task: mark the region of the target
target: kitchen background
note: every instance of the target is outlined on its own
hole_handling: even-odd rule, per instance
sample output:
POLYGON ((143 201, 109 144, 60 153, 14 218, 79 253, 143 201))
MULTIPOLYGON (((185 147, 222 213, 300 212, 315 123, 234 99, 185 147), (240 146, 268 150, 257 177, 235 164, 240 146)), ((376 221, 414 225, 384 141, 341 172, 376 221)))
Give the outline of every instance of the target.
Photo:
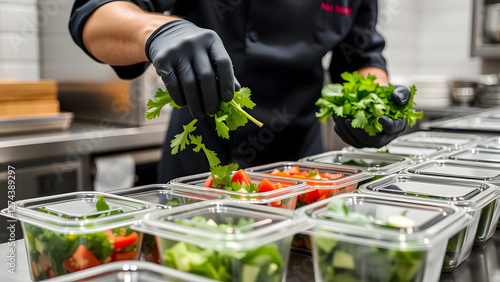
MULTIPOLYGON (((58 114, 46 122, 56 122, 66 130, 52 131, 36 131, 44 127, 36 124, 36 120, 19 120, 0 119, 0 195, 7 195, 7 165, 16 166, 16 200, 38 196, 87 189, 102 190, 135 186, 154 182, 156 178, 156 164, 159 159, 168 117, 167 113, 162 114, 162 118, 153 122, 144 121, 145 103, 162 84, 152 70, 140 78, 129 82, 119 81, 108 66, 96 63, 83 53, 71 40, 67 27, 73 0, 0 0, 0 79, 18 79, 22 81, 34 81, 45 79, 57 82, 59 100, 62 112, 73 113, 69 115, 58 114), (18 130, 25 128, 25 132, 12 134, 14 128, 18 130)), ((483 35, 486 11, 483 4, 490 6, 499 1, 485 0, 379 0, 379 17, 378 28, 388 42, 384 53, 388 61, 390 78, 393 83, 416 84, 419 92, 416 102, 425 113, 425 120, 477 111, 482 107, 494 106, 500 98, 481 102, 477 96, 460 106, 458 101, 453 99, 452 82, 471 83, 484 82, 484 74, 497 74, 500 70, 500 46, 497 50, 483 35)), ((325 149, 330 150, 346 146, 335 136, 331 122, 323 127, 325 149)), ((487 81, 494 86, 498 83, 498 75, 487 76, 487 81)), ((496 17, 496 27, 500 29, 500 16, 496 17)), ((3 220, 3 216, 0 220, 0 230, 5 230, 3 220)), ((8 204, 0 202, 0 209, 8 204)), ((7 238, 0 235, 0 243, 7 238)))

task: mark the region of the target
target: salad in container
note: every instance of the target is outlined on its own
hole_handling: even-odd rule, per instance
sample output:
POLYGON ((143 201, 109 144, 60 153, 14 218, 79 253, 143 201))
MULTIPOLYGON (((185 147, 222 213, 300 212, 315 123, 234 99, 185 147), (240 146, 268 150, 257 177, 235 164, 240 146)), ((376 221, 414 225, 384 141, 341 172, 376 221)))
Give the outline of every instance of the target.
POLYGON ((400 174, 385 177, 362 186, 357 190, 361 193, 365 193, 385 196, 392 199, 419 199, 430 204, 447 204, 463 208, 474 220, 468 225, 464 227, 449 241, 443 266, 443 271, 449 271, 454 269, 469 256, 473 245, 480 245, 484 243, 494 234, 500 211, 498 204, 498 200, 500 195, 500 191, 498 187, 487 182, 445 177, 428 176, 409 174, 400 174))
POLYGON ((26 248, 30 265, 32 280, 37 281, 60 276, 117 261, 138 259, 137 245, 140 233, 129 228, 129 226, 139 220, 147 213, 157 209, 155 205, 146 202, 110 194, 88 191, 90 192, 77 192, 18 201, 14 203, 14 208, 1 210, 1 214, 20 221, 23 229, 26 248))
POLYGON ((262 205, 294 210, 297 202, 297 196, 306 192, 310 189, 307 186, 306 182, 300 179, 287 179, 270 175, 264 176, 260 174, 248 173, 241 169, 238 170, 236 165, 229 165, 229 166, 218 168, 211 172, 182 177, 171 180, 169 183, 182 189, 196 189, 203 191, 222 194, 229 197, 230 201, 262 205))
POLYGON ((278 162, 247 168, 245 171, 259 174, 267 176, 271 175, 273 176, 304 180, 311 190, 298 196, 296 208, 322 200, 339 194, 353 192, 357 187, 359 182, 371 178, 365 169, 348 166, 306 163, 296 162, 278 162))
POLYGON ((220 281, 239 281, 246 282, 269 281, 283 281, 286 271, 292 237, 296 233, 307 227, 304 220, 293 220, 293 211, 289 210, 256 205, 242 205, 236 202, 226 201, 206 201, 167 210, 158 210, 145 216, 142 222, 133 226, 134 230, 160 237, 158 246, 160 251, 162 264, 168 267, 220 281))
POLYGON ((363 152, 341 151, 330 151, 323 153, 303 158, 298 161, 300 162, 304 162, 328 164, 342 165, 346 165, 363 168, 374 177, 363 181, 358 184, 359 185, 363 184, 390 174, 396 173, 411 165, 412 161, 407 157, 388 154, 369 153, 363 152))
POLYGON ((315 281, 396 281, 400 282, 413 281, 438 281, 441 270, 441 263, 445 257, 447 242, 458 232, 471 222, 472 218, 461 208, 444 204, 426 204, 422 201, 397 200, 382 196, 353 193, 340 195, 305 207, 296 211, 298 218, 305 217, 313 226, 309 233, 312 239, 315 281))
POLYGON ((444 132, 428 131, 419 131, 400 136, 391 142, 392 143, 424 144, 437 145, 442 145, 447 147, 453 150, 457 150, 464 149, 476 146, 482 139, 480 136, 471 134, 455 133, 444 132))
POLYGON ((66 282, 70 281, 75 282, 91 281, 96 282, 157 282, 161 281, 164 282, 216 282, 216 280, 209 279, 196 275, 161 266, 147 262, 137 261, 128 261, 126 262, 114 262, 88 269, 66 275, 62 277, 58 277, 47 280, 46 282, 66 282))
MULTIPOLYGON (((149 185, 110 191, 111 194, 123 196, 145 201, 154 204, 161 209, 168 209, 202 201, 227 199, 229 197, 223 194, 207 192, 196 189, 184 187, 180 188, 170 184, 156 184, 152 185, 149 185)), ((160 264, 160 254, 158 253, 157 240, 154 236, 147 234, 141 234, 142 237, 140 241, 140 259, 150 262, 160 264)))

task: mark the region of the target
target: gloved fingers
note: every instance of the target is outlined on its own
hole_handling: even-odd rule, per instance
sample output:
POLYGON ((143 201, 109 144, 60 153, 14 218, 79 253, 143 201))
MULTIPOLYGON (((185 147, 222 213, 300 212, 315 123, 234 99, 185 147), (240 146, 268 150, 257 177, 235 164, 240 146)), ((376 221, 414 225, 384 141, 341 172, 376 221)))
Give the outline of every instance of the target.
POLYGON ((404 131, 406 127, 407 123, 407 122, 406 118, 402 118, 397 120, 395 120, 386 116, 379 117, 379 121, 383 128, 383 132, 389 134, 398 133, 398 134, 404 131))
POLYGON ((226 102, 228 102, 232 100, 234 96, 235 86, 234 73, 231 60, 221 40, 215 40, 210 47, 209 52, 209 56, 213 66, 216 70, 218 82, 218 87, 221 99, 226 102))
POLYGON ((171 71, 170 73, 166 74, 162 74, 161 76, 166 88, 170 95, 173 100, 178 106, 183 107, 187 105, 186 100, 183 94, 182 93, 181 85, 179 81, 178 77, 175 71, 171 71))
POLYGON ((234 79, 235 91, 239 91, 241 88, 241 84, 239 82, 236 78, 235 76, 234 79))
POLYGON ((203 103, 205 112, 209 114, 215 114, 218 110, 220 106, 220 101, 219 94, 217 90, 216 79, 214 71, 206 53, 200 52, 196 52, 193 59, 193 64, 194 72, 196 73, 199 84, 199 88, 201 92, 202 96, 201 96, 203 103))
POLYGON ((352 134, 357 140, 361 140, 364 145, 364 147, 368 147, 379 148, 388 144, 395 138, 398 136, 398 133, 388 134, 381 132, 383 133, 378 133, 374 136, 370 136, 362 129, 356 128, 352 128, 352 134))
POLYGON ((408 102, 410 98, 410 90, 405 86, 399 85, 395 85, 394 88, 393 92, 391 94, 391 98, 394 103, 395 104, 400 106, 402 105, 406 105, 408 102))
POLYGON ((352 135, 348 128, 348 124, 352 123, 352 119, 347 119, 334 115, 333 114, 333 118, 335 123, 334 129, 338 136, 346 143, 357 148, 361 148, 365 146, 364 145, 352 135))
POLYGON ((191 114, 194 118, 199 120, 203 118, 205 114, 202 101, 200 94, 196 76, 192 67, 190 64, 180 63, 181 68, 177 71, 180 83, 181 83, 183 95, 184 95, 191 114))

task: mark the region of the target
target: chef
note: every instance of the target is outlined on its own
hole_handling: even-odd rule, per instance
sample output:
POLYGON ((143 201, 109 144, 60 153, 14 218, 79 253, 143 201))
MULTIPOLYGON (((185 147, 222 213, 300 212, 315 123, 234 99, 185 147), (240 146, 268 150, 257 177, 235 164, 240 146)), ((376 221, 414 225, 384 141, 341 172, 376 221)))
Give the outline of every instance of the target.
MULTIPOLYGON (((196 134, 202 136, 207 148, 215 151, 223 164, 234 162, 246 167, 277 161, 292 160, 322 152, 322 146, 319 121, 315 116, 315 101, 319 98, 323 82, 322 58, 329 50, 333 53, 329 71, 333 82, 341 82, 340 73, 356 71, 365 76, 372 73, 380 84, 388 84, 385 60, 381 53, 385 44, 384 39, 375 29, 377 17, 377 0, 314 0, 306 1, 288 0, 284 1, 232 0, 119 0, 76 0, 71 15, 69 27, 73 39, 92 59, 110 65, 121 79, 131 79, 141 75, 150 64, 154 66, 174 101, 185 108, 173 110, 166 136, 162 159, 159 167, 160 183, 176 177, 208 171, 208 164, 204 154, 185 150, 175 155, 170 154, 169 143, 194 117, 198 119, 196 134), (214 120, 203 116, 217 112, 220 101, 230 101, 241 86, 248 87, 252 90, 252 100, 258 105, 249 113, 265 124, 261 128, 251 123, 230 133, 229 141, 216 136, 214 120)), ((369 136, 361 129, 352 129, 349 119, 335 117, 335 132, 346 142, 356 147, 381 147, 397 137, 407 127, 406 119, 394 120, 387 117, 379 118, 385 130, 375 136, 369 136)), ((395 103, 406 104, 410 96, 407 89, 398 88, 391 94, 395 103)))

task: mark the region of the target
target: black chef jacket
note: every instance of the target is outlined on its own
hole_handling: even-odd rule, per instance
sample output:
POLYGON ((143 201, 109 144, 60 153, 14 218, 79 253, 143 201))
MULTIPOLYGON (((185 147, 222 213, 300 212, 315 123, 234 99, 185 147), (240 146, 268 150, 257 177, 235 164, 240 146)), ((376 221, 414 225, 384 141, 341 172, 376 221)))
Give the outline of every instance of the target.
MULTIPOLYGON (((295 160, 322 151, 320 128, 318 121, 314 114, 317 109, 314 104, 319 97, 323 81, 322 57, 329 51, 333 50, 330 72, 334 83, 340 80, 340 73, 370 66, 386 69, 385 61, 381 53, 385 43, 382 37, 375 29, 377 14, 377 0, 279 0, 126 0, 137 4, 147 11, 160 12, 170 10, 172 15, 179 15, 201 27, 215 30, 221 38, 233 62, 235 74, 241 85, 252 89, 252 100, 258 105, 248 112, 265 124, 261 129, 251 122, 231 133, 229 141, 216 136, 214 122, 208 118, 199 121, 196 133, 202 135, 207 148, 215 150, 222 163, 237 162, 242 168, 271 162, 295 160)), ((165 141, 163 157, 159 169, 159 181, 165 182, 175 177, 208 171, 208 163, 203 153, 194 153, 189 148, 173 156, 170 154, 169 143, 192 118, 187 108, 173 111, 165 141)), ((82 41, 82 30, 86 20, 98 7, 114 0, 76 0, 71 14, 70 29, 74 41, 89 55, 82 41)), ((132 78, 141 74, 150 63, 140 63, 132 66, 113 67, 121 78, 132 78)))

